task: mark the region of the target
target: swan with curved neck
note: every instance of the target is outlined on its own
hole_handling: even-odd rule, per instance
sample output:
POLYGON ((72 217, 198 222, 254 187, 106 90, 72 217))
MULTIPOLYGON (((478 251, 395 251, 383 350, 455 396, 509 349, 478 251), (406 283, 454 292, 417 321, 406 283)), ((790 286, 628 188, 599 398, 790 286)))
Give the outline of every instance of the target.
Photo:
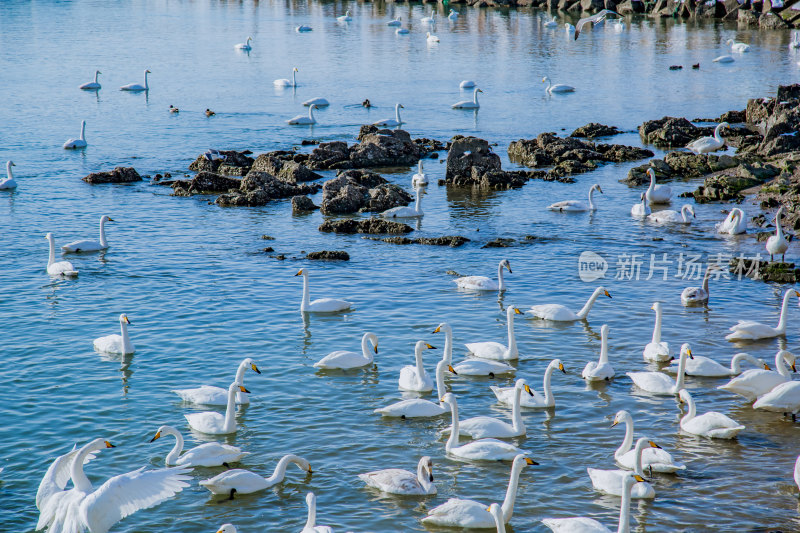
POLYGON ((547 209, 552 211, 567 212, 579 212, 594 211, 597 209, 593 201, 593 192, 596 190, 602 194, 603 192, 599 184, 595 184, 590 189, 588 193, 588 203, 577 200, 567 200, 554 203, 548 206, 547 209))
POLYGON ((712 272, 715 272, 720 270, 719 266, 714 263, 709 263, 705 272, 702 283, 702 287, 686 287, 681 294, 681 301, 683 305, 687 307, 690 306, 707 304, 710 296, 709 287, 709 280, 712 272))
MULTIPOLYGON (((453 367, 453 372, 465 376, 484 376, 493 377, 516 372, 515 368, 506 363, 495 361, 472 358, 468 358, 453 367)), ((453 336, 451 327, 446 323, 441 323, 432 333, 438 333, 444 330, 445 336, 445 344, 443 360, 449 364, 452 364, 452 354, 453 336)))
POLYGON ((424 216, 424 214, 421 208, 421 203, 422 195, 420 189, 415 187, 415 207, 411 208, 407 206, 398 206, 387 210, 381 213, 382 218, 420 218, 424 216))
POLYGON ((290 453, 279 460, 273 473, 269 478, 265 478, 255 473, 242 469, 232 469, 221 473, 209 479, 200 481, 199 485, 204 487, 214 494, 231 494, 232 490, 241 494, 247 494, 267 489, 283 481, 289 464, 295 464, 302 470, 310 474, 312 470, 308 460, 290 453))
POLYGON ((13 189, 17 187, 17 183, 15 182, 12 170, 12 166, 16 166, 13 162, 9 160, 6 165, 7 171, 7 178, 3 180, 0 180, 0 189, 13 189))
POLYGON ((678 370, 675 380, 663 373, 659 372, 628 372, 627 374, 638 388, 650 393, 664 395, 672 395, 677 394, 683 388, 685 379, 685 371, 687 358, 693 358, 689 343, 684 343, 681 348, 678 370))
POLYGON ((316 497, 313 492, 309 492, 306 496, 306 501, 308 509, 307 520, 305 525, 301 533, 331 533, 334 531, 328 526, 316 526, 316 497))
POLYGON ((294 117, 286 122, 290 125, 312 125, 317 123, 313 113, 314 109, 318 106, 312 103, 308 109, 308 116, 300 115, 294 117))
MULTIPOLYGON (((445 503, 430 510, 427 516, 421 520, 422 524, 449 527, 472 528, 492 528, 496 525, 494 519, 485 505, 473 500, 468 500, 452 498, 445 503)), ((503 522, 508 523, 512 517, 519 484, 519 479, 522 469, 529 465, 539 464, 523 454, 517 454, 513 458, 509 482, 504 500, 500 507, 503 522)))
POLYGON ((792 296, 796 296, 800 299, 800 292, 793 289, 788 289, 784 295, 778 325, 775 327, 753 321, 741 320, 735 325, 730 328, 731 333, 725 337, 728 341, 747 340, 753 340, 776 337, 785 335, 787 324, 787 314, 789 305, 789 301, 792 296))
POLYGON ((645 194, 648 201, 652 204, 666 204, 670 203, 672 195, 671 187, 659 184, 656 183, 656 175, 653 168, 647 168, 647 174, 650 178, 650 184, 645 194))
POLYGON ((661 340, 662 320, 662 306, 660 302, 654 302, 651 309, 655 311, 656 315, 654 328, 651 342, 646 345, 643 351, 643 357, 645 361, 660 362, 669 361, 672 353, 668 343, 661 340))
MULTIPOLYGON (((731 360, 730 367, 726 367, 715 361, 707 357, 701 356, 695 356, 686 362, 685 372, 687 376, 716 377, 724 377, 737 376, 742 373, 741 366, 741 361, 747 361, 758 368, 769 369, 765 362, 746 353, 736 353, 731 360)), ((671 365, 665 369, 669 372, 676 372, 678 366, 677 361, 672 361, 671 365)))
POLYGON ((615 372, 608 359, 608 326, 604 324, 601 328, 601 351, 599 359, 597 362, 592 361, 588 362, 582 373, 582 378, 591 381, 607 381, 614 377, 615 372))
POLYGON ((124 313, 119 316, 121 334, 119 335, 114 334, 97 338, 93 343, 95 350, 104 353, 128 355, 135 352, 135 348, 129 336, 128 329, 128 325, 132 323, 124 313))
MULTIPOLYGON (((547 83, 546 93, 550 94, 561 93, 574 92, 575 88, 571 86, 564 84, 557 84, 553 85, 549 77, 545 76, 542 80, 543 83, 547 83)), ((571 25, 567 24, 567 30, 569 33, 571 25)))
POLYGON ((235 382, 228 387, 228 393, 226 411, 224 416, 216 412, 210 412, 192 413, 184 415, 188 422, 191 428, 202 433, 217 435, 235 433, 237 430, 237 425, 235 417, 235 402, 236 392, 239 391, 246 393, 250 392, 243 386, 235 382))
POLYGON ((498 263, 497 282, 485 276, 469 276, 456 278, 453 282, 460 288, 474 290, 501 291, 506 289, 503 272, 504 268, 508 270, 511 275, 512 271, 508 259, 503 259, 498 263))
POLYGON ((387 119, 373 123, 374 126, 378 126, 395 127, 403 124, 400 115, 400 109, 405 107, 401 104, 397 103, 395 107, 395 119, 387 119))
POLYGON ((780 207, 777 212, 774 219, 776 227, 775 235, 769 237, 765 246, 767 251, 770 255, 770 262, 774 261, 774 255, 781 254, 781 261, 785 262, 785 252, 788 248, 788 242, 784 236, 782 229, 780 218, 784 208, 780 207))
MULTIPOLYGON (((622 479, 631 473, 626 470, 605 470, 590 468, 586 468, 594 488, 603 493, 619 497, 622 496, 622 479)), ((642 458, 643 452, 646 447, 661 449, 654 441, 644 437, 637 440, 634 450, 634 461, 633 468, 634 474, 643 477, 643 465, 642 458)), ((655 497, 655 490, 651 484, 647 482, 643 482, 636 486, 632 492, 631 497, 638 499, 651 499, 655 497)))
POLYGON ((716 228, 719 233, 733 235, 746 233, 747 229, 747 222, 743 210, 739 208, 732 208, 724 221, 716 224, 716 228))
POLYGON ((300 308, 301 312, 336 312, 350 309, 352 304, 345 300, 328 298, 324 298, 310 301, 309 282, 308 280, 309 276, 307 269, 301 269, 295 276, 303 276, 303 288, 301 306, 300 308))
POLYGON ((753 369, 747 370, 718 388, 740 395, 751 401, 766 394, 779 385, 791 380, 792 376, 784 363, 789 362, 792 371, 796 370, 795 363, 796 359, 793 353, 786 350, 781 350, 776 353, 775 360, 776 371, 771 371, 766 364, 764 369, 753 369))
POLYGON ((646 194, 642 192, 640 196, 641 203, 633 205, 631 209, 631 215, 635 217, 642 218, 650 215, 652 211, 647 203, 646 194))
POLYGON ((248 37, 244 43, 240 43, 234 46, 236 47, 234 48, 245 51, 249 51, 253 48, 252 47, 250 43, 253 41, 252 37, 248 37))
POLYGON ((433 382, 423 366, 422 352, 426 349, 436 349, 424 341, 417 341, 415 348, 415 366, 406 366, 401 369, 399 380, 399 389, 403 390, 419 392, 428 392, 433 390, 433 382))
MULTIPOLYGON (((448 413, 449 409, 441 400, 438 404, 428 400, 417 398, 400 401, 385 407, 376 409, 372 412, 388 417, 415 418, 439 416, 448 413)), ((448 370, 455 375, 458 375, 448 361, 441 360, 437 363, 435 375, 437 398, 442 398, 447 391, 445 386, 444 377, 445 370, 448 370)))
POLYGON ((730 125, 726 122, 722 122, 715 127, 713 137, 708 137, 708 136, 697 139, 688 144, 685 148, 698 155, 715 151, 721 149, 724 145, 724 140, 721 135, 721 130, 730 125))
MULTIPOLYGON (((526 428, 520 410, 520 399, 523 391, 532 397, 533 392, 524 379, 518 379, 513 388, 512 413, 512 424, 492 417, 480 416, 459 421, 459 432, 461 436, 468 436, 475 439, 486 438, 509 438, 526 435, 526 428)), ((453 428, 446 428, 442 433, 449 433, 453 428)))
POLYGON ((54 276, 72 277, 78 275, 78 271, 74 267, 70 261, 63 261, 55 262, 55 245, 52 233, 47 233, 45 237, 48 241, 49 245, 49 256, 46 270, 49 275, 54 276))
POLYGON ((119 90, 136 92, 149 91, 148 78, 148 74, 152 72, 148 68, 144 72, 144 85, 138 84, 129 84, 121 87, 119 90))
POLYGON ((504 361, 515 360, 519 358, 519 352, 517 346, 514 329, 514 316, 523 314, 521 310, 513 306, 509 306, 506 311, 507 319, 508 346, 492 341, 472 343, 466 343, 465 345, 470 353, 479 358, 504 361))
POLYGON ((300 71, 295 67, 294 67, 292 71, 292 80, 286 79, 278 79, 274 80, 273 84, 278 87, 297 87, 296 78, 296 73, 300 71))
POLYGON ((600 286, 595 289, 593 293, 582 308, 576 313, 561 304, 550 304, 534 305, 526 312, 540 319, 554 321, 570 321, 583 320, 587 317, 589 312, 597 299, 601 295, 611 298, 610 294, 604 287, 600 286))
POLYGON ((72 138, 67 140, 63 146, 64 149, 80 149, 84 148, 88 146, 85 137, 85 130, 86 122, 84 119, 81 123, 81 130, 80 137, 77 139, 72 138))
POLYGON ((99 70, 96 70, 93 81, 81 85, 78 89, 85 90, 100 90, 101 86, 98 80, 98 78, 101 73, 99 70))
POLYGON ((695 403, 691 395, 687 390, 684 389, 679 392, 679 402, 688 404, 688 412, 680 419, 680 426, 683 431, 696 435, 709 438, 715 438, 730 439, 735 438, 738 433, 746 428, 729 417, 721 413, 712 411, 697 416, 695 403))
POLYGON ((370 472, 357 476, 368 485, 385 493, 403 495, 432 495, 438 493, 434 482, 431 457, 423 456, 419 461, 416 474, 406 470, 393 468, 370 472))
POLYGON ((693 207, 688 204, 684 204, 679 212, 672 210, 664 210, 652 213, 647 216, 647 220, 653 223, 661 224, 666 223, 672 223, 691 224, 692 221, 687 214, 691 214, 692 219, 696 217, 693 207))
MULTIPOLYGON (((541 409, 555 407, 555 399, 552 390, 551 381, 553 373, 557 370, 559 370, 566 375, 566 371, 562 362, 558 359, 554 359, 548 365, 544 374, 542 386, 543 396, 531 388, 528 395, 521 395, 520 403, 521 407, 541 409)), ((509 406, 513 406, 514 397, 515 391, 515 387, 503 388, 492 386, 491 388, 500 403, 509 406)))
POLYGON ((62 251, 75 253, 84 252, 92 252, 104 250, 109 248, 105 232, 105 222, 112 222, 114 220, 104 214, 100 219, 99 226, 99 241, 89 240, 91 239, 75 241, 62 246, 62 251))
MULTIPOLYGON (((227 401, 228 389, 215 386, 203 385, 199 387, 190 389, 176 389, 171 391, 180 396, 183 401, 204 405, 218 405, 223 406, 227 405, 227 401)), ((256 373, 261 374, 254 360, 248 357, 242 360, 238 366, 235 375, 234 382, 240 385, 244 385, 244 378, 246 370, 250 369, 256 373)), ((236 404, 249 404, 250 400, 248 396, 240 391, 236 392, 236 404)))
POLYGON ((184 439, 181 433, 173 427, 168 425, 162 425, 157 431, 155 435, 150 441, 151 443, 166 435, 171 435, 175 437, 176 441, 174 446, 165 458, 165 465, 170 466, 199 466, 206 467, 225 466, 229 463, 238 462, 250 452, 242 452, 240 448, 215 442, 205 443, 188 450, 181 456, 184 446, 184 439))
POLYGON ((361 343, 361 353, 341 350, 335 351, 330 353, 313 365, 315 368, 328 369, 347 369, 363 367, 374 363, 374 354, 378 354, 378 338, 374 333, 368 332, 362 336, 361 343), (370 343, 372 344, 372 349, 368 348, 370 343))
MULTIPOLYGON (((622 410, 617 413, 611 426, 613 428, 618 424, 624 422, 626 429, 624 438, 622 443, 614 454, 617 464, 621 467, 628 470, 634 470, 636 462, 636 451, 631 449, 633 445, 634 427, 634 422, 632 416, 626 410, 622 410)), ((652 472, 671 473, 686 469, 685 465, 679 464, 675 464, 671 454, 660 448, 647 447, 643 449, 641 459, 643 469, 648 469, 652 472)))
POLYGON ((473 99, 460 101, 452 105, 451 108, 456 109, 476 109, 481 108, 478 99, 478 93, 483 92, 482 89, 476 87, 473 92, 473 99))

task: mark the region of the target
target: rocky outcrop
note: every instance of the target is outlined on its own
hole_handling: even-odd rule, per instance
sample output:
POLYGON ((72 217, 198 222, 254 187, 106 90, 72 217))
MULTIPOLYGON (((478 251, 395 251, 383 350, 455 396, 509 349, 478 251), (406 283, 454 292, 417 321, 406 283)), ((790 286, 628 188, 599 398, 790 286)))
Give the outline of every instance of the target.
POLYGON ((753 259, 735 258, 731 259, 729 266, 729 270, 732 275, 746 277, 755 280, 759 280, 767 282, 786 283, 796 283, 800 282, 800 268, 797 268, 794 263, 773 262, 769 263, 769 257, 758 261, 753 259))
POLYGON ((757 163, 750 164, 746 163, 729 169, 714 173, 706 177, 703 185, 699 186, 697 190, 692 193, 697 203, 704 203, 712 201, 723 201, 740 200, 744 198, 742 191, 762 184, 777 175, 779 171, 774 166, 757 163))
POLYGON ((350 257, 346 251, 318 251, 306 254, 306 259, 313 260, 336 260, 349 261, 350 257))
POLYGON ((173 183, 173 195, 178 196, 189 196, 195 194, 212 194, 224 192, 228 192, 233 189, 239 189, 241 183, 241 179, 228 177, 220 174, 205 171, 201 171, 191 180, 179 180, 173 183))
POLYGON ((696 155, 688 152, 681 152, 675 151, 667 154, 664 159, 652 159, 648 164, 631 168, 626 177, 620 181, 631 186, 649 184, 650 179, 647 175, 647 170, 653 167, 658 181, 704 176, 710 173, 735 167, 741 163, 740 158, 724 154, 720 156, 709 154, 696 155))
POLYGON ((384 242, 403 245, 416 244, 438 246, 459 247, 471 240, 462 236, 440 236, 442 237, 424 238, 417 238, 413 239, 406 237, 390 237, 379 239, 384 242))
POLYGON ((315 170, 344 169, 352 168, 349 149, 347 143, 342 141, 333 141, 335 142, 321 143, 310 153, 308 161, 308 168, 315 170))
POLYGON ((310 170, 306 166, 291 159, 283 159, 271 154, 261 154, 255 160, 251 168, 252 171, 265 172, 274 176, 278 179, 293 184, 321 179, 322 176, 310 170))
POLYGON ((142 178, 136 170, 132 167, 115 167, 112 171, 92 173, 81 179, 84 181, 91 184, 118 183, 127 183, 139 181, 142 181, 142 178))
POLYGON ((760 138, 747 137, 748 141, 738 148, 740 152, 751 153, 771 158, 792 152, 800 151, 800 84, 779 87, 775 98, 749 99, 745 113, 747 122, 760 138))
POLYGON ((306 163, 308 168, 314 170, 320 170, 409 166, 416 164, 419 159, 435 149, 441 149, 441 143, 428 139, 421 139, 413 140, 407 132, 403 130, 381 129, 371 126, 362 126, 358 137, 359 143, 351 146, 344 142, 339 141, 327 143, 321 143, 311 152, 306 163))
POLYGON ((293 196, 291 200, 292 208, 292 213, 305 213, 319 209, 319 206, 315 205, 311 199, 307 196, 303 195, 301 196, 293 196))
POLYGON ((593 139, 591 138, 610 136, 616 135, 622 133, 618 128, 597 123, 590 123, 576 129, 570 134, 570 137, 586 138, 593 139))
POLYGON ((206 154, 202 154, 193 162, 189 166, 189 170, 197 172, 204 171, 217 173, 226 175, 243 176, 249 171, 254 161, 250 154, 253 152, 247 151, 240 152, 234 151, 218 151, 218 155, 214 155, 209 158, 206 154))
POLYGON ((239 190, 235 192, 221 195, 216 199, 216 203, 221 206, 263 206, 271 200, 289 198, 299 195, 314 194, 321 188, 318 184, 306 185, 297 185, 284 182, 265 172, 251 171, 241 181, 239 190))
POLYGON ((350 170, 340 173, 336 178, 326 181, 323 185, 323 198, 321 206, 322 213, 326 215, 341 214, 349 214, 359 212, 381 212, 394 207, 407 205, 412 201, 412 197, 400 187, 390 183, 379 175, 368 171, 358 170, 350 170))
POLYGON ((662 119, 647 121, 638 127, 640 136, 645 143, 664 148, 668 148, 683 147, 692 141, 700 137, 713 134, 713 128, 703 128, 695 126, 685 118, 663 117, 662 119))
MULTIPOLYGON (((756 197, 763 209, 775 210, 779 207, 784 207, 784 215, 781 220, 785 227, 800 231, 800 155, 784 161, 782 171, 777 177, 760 188, 756 197)), ((767 220, 762 221, 765 225, 767 220)))
POLYGON ((771 30, 786 29, 790 27, 788 23, 784 19, 772 12, 768 12, 761 16, 758 20, 758 27, 763 30, 771 30))
POLYGON ((500 157, 492 151, 488 141, 471 136, 467 137, 458 135, 452 139, 448 152, 446 163, 446 172, 445 179, 447 183, 467 182, 473 180, 473 168, 479 177, 489 171, 501 171, 501 164, 500 157))
POLYGON ((319 231, 324 232, 342 234, 354 234, 358 233, 371 234, 402 234, 409 233, 414 230, 409 226, 405 224, 386 220, 379 218, 370 218, 368 219, 356 219, 328 220, 318 227, 319 231))

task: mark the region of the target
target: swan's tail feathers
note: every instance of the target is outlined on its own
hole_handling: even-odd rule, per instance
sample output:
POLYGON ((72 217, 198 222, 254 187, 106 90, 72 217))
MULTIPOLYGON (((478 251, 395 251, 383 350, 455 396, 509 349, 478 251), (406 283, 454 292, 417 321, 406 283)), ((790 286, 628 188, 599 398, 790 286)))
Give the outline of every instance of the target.
POLYGON ((79 272, 75 270, 68 270, 61 273, 65 276, 72 277, 77 276, 79 272))

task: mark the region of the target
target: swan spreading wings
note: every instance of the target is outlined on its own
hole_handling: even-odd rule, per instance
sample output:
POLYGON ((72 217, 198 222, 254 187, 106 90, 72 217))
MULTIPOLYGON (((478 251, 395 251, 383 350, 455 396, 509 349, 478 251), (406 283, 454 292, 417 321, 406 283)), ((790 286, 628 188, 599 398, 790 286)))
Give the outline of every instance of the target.
POLYGON ((592 16, 580 19, 575 26, 574 39, 577 40, 582 29, 588 24, 596 24, 600 22, 610 15, 621 16, 617 13, 607 9, 604 9, 592 16))

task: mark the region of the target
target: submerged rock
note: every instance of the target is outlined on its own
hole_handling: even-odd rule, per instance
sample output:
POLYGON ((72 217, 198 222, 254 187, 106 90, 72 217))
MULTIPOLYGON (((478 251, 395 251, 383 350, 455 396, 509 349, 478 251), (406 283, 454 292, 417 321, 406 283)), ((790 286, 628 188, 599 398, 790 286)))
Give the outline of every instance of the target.
POLYGON ((616 135, 622 133, 619 129, 614 126, 608 126, 597 123, 590 123, 576 129, 570 134, 570 137, 589 138, 603 137, 616 135))
POLYGON ((142 178, 136 170, 132 167, 116 167, 111 171, 92 173, 81 179, 84 181, 91 184, 116 183, 127 183, 139 181, 142 181, 142 178))
POLYGON ((405 224, 386 220, 379 218, 371 218, 367 219, 358 219, 328 220, 318 227, 320 232, 331 232, 341 234, 354 234, 358 233, 371 234, 402 234, 409 233, 414 230, 409 226, 405 224))
POLYGON ((759 261, 752 259, 734 258, 730 261, 729 270, 732 274, 753 279, 767 282, 788 283, 796 283, 800 282, 800 268, 796 268, 795 263, 768 262, 768 257, 759 261))
POLYGON ((306 255, 306 259, 313 260, 338 260, 349 261, 350 257, 346 251, 318 251, 316 252, 312 252, 306 255))
POLYGON ((626 177, 620 181, 631 186, 635 186, 649 184, 650 180, 646 172, 650 168, 654 169, 658 181, 704 176, 710 173, 735 167, 741 163, 741 158, 724 154, 719 156, 711 154, 696 155, 689 152, 674 151, 667 154, 664 159, 653 159, 647 164, 631 168, 626 177))
POLYGON ((315 170, 342 169, 352 168, 353 166, 350 160, 350 153, 347 143, 342 141, 333 141, 335 142, 321 143, 310 153, 308 160, 308 168, 315 170))

